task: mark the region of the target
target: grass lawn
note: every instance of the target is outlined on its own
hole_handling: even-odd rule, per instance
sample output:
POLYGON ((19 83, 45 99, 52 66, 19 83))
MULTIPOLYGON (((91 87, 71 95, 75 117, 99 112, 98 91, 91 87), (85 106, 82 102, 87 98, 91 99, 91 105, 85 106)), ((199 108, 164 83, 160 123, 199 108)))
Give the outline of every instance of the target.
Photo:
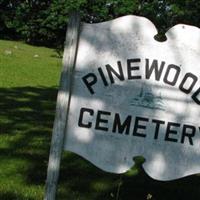
MULTIPOLYGON (((43 199, 50 142, 55 110, 56 97, 61 67, 61 61, 54 50, 41 47, 35 47, 18 42, 0 40, 0 145, 0 200, 38 200, 43 199)), ((148 177, 141 168, 141 159, 137 159, 137 165, 130 172, 123 175, 117 175, 103 172, 88 162, 73 153, 65 152, 62 158, 57 199, 62 200, 143 200, 151 199, 154 200, 193 200, 200 199, 200 177, 196 175, 181 179, 176 181, 164 182, 155 181, 148 177)))

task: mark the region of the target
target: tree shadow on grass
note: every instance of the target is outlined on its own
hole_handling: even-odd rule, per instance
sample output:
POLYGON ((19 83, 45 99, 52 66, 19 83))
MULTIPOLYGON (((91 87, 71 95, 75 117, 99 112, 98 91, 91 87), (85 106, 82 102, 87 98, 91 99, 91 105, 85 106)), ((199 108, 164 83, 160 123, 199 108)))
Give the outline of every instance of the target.
POLYGON ((38 196, 33 199, 40 199, 43 194, 43 188, 46 177, 46 173, 51 135, 54 117, 57 91, 56 87, 22 87, 18 88, 0 88, 0 104, 1 108, 0 113, 0 119, 1 123, 0 130, 0 157, 1 161, 0 170, 0 178, 1 176, 0 185, 0 199, 30 199, 28 194, 30 191, 34 194, 30 194, 30 196, 38 196), (37 195, 37 186, 41 186, 41 188, 37 195), (18 195, 18 198, 13 197, 18 195))
MULTIPOLYGON (((0 199, 5 200, 12 200, 10 199, 15 200, 19 200, 24 199, 23 194, 22 196, 18 194, 16 194, 12 192, 4 192, 0 194, 0 199)), ((35 200, 32 198, 28 198, 30 197, 26 198, 26 200, 35 200)))
MULTIPOLYGON (((0 157, 1 161, 0 168, 0 199, 5 200, 12 200, 16 199, 25 200, 42 199, 44 191, 49 152, 50 143, 54 117, 57 91, 56 87, 22 87, 16 88, 0 89, 0 104, 1 108, 0 113, 1 126, 0 133, 0 157), (41 186, 41 191, 34 190, 35 194, 29 194, 28 188, 41 186)), ((165 182, 155 181, 145 174, 141 166, 141 162, 136 162, 136 166, 132 168, 132 173, 127 173, 122 175, 118 175, 104 172, 94 166, 79 156, 65 151, 62 158, 59 183, 58 188, 58 199, 83 200, 110 200, 114 199, 123 200, 144 200, 148 199, 157 200, 177 200, 200 199, 200 178, 197 176, 191 176, 175 181, 165 182)))
POLYGON ((191 176, 184 178, 172 181, 158 181, 151 178, 145 173, 141 166, 141 165, 138 166, 139 170, 139 174, 137 176, 133 177, 129 176, 125 174, 123 179, 121 188, 120 199, 124 199, 128 200, 135 199, 141 200, 143 199, 162 200, 166 200, 170 199, 174 200, 199 199, 200 195, 199 187, 200 185, 200 178, 197 176, 191 176))

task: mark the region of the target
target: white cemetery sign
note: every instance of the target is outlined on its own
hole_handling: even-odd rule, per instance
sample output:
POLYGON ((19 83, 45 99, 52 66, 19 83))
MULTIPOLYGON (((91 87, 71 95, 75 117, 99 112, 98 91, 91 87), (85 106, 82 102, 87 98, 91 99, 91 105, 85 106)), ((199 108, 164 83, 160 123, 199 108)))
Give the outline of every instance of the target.
POLYGON ((154 37, 157 33, 155 26, 146 18, 134 16, 126 16, 111 21, 95 24, 83 24, 80 34, 77 57, 74 72, 72 90, 64 148, 82 156, 100 168, 108 172, 121 173, 126 172, 134 165, 133 158, 140 155, 145 158, 144 169, 152 178, 160 180, 170 180, 180 178, 192 174, 200 172, 200 126, 199 122, 200 112, 200 30, 195 27, 184 25, 176 25, 166 33, 167 40, 163 42, 156 41, 154 37))
MULTIPOLYGON (((105 171, 116 173, 124 173, 134 165, 133 157, 140 156, 145 157, 144 170, 153 178, 159 180, 172 180, 200 172, 200 126, 199 122, 200 112, 200 32, 198 28, 186 25, 177 25, 168 30, 166 34, 167 40, 163 42, 156 41, 154 37, 157 33, 155 26, 146 18, 134 16, 126 16, 111 21, 95 24, 89 24, 83 23, 80 31, 76 62, 74 67, 73 76, 68 76, 71 85, 67 121, 65 132, 64 149, 77 153, 105 171)), ((54 163, 49 171, 54 167, 54 163)), ((69 91, 60 91, 64 93, 69 91)))

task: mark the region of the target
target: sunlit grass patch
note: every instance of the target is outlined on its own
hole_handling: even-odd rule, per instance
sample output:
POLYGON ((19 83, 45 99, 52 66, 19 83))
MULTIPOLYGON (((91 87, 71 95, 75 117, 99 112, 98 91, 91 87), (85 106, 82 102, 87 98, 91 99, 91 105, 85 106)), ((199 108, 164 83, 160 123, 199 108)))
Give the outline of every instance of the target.
POLYGON ((32 86, 53 86, 57 85, 61 64, 61 59, 56 56, 55 50, 43 47, 36 47, 25 44, 21 42, 17 42, 7 41, 0 40, 0 64, 1 68, 0 73, 0 87, 5 87, 32 86))

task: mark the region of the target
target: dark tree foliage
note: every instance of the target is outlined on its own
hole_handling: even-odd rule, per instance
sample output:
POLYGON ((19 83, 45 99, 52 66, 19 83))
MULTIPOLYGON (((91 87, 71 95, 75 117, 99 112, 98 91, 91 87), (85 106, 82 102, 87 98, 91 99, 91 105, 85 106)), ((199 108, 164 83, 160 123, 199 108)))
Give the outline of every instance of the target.
POLYGON ((96 23, 116 18, 120 16, 131 14, 143 16, 147 17, 155 24, 158 29, 159 33, 163 34, 172 26, 179 23, 184 23, 197 26, 199 27, 200 21, 199 17, 200 9, 200 1, 194 0, 0 0, 0 37, 8 39, 21 39, 33 44, 57 47, 63 44, 66 30, 69 13, 74 10, 79 10, 83 21, 90 23, 96 23))

